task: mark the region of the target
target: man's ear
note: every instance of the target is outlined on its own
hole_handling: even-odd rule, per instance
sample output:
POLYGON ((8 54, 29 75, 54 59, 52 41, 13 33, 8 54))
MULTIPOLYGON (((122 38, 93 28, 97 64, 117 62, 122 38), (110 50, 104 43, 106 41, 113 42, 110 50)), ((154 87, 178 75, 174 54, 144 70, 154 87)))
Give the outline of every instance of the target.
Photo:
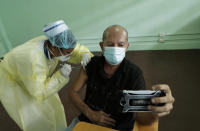
POLYGON ((126 53, 127 51, 129 46, 129 42, 128 41, 126 48, 126 53))
POLYGON ((102 53, 104 51, 103 42, 100 42, 99 44, 102 50, 102 53))

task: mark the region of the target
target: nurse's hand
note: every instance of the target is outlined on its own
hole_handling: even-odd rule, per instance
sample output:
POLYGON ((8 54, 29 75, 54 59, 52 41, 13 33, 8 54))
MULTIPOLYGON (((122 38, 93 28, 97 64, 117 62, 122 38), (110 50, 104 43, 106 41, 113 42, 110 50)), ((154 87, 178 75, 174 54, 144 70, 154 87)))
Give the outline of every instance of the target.
POLYGON ((67 76, 68 78, 72 70, 71 67, 72 66, 68 64, 64 64, 64 66, 63 64, 60 70, 61 74, 65 77, 67 78, 67 76))
POLYGON ((169 86, 165 84, 161 84, 159 85, 155 85, 151 88, 154 90, 164 90, 166 94, 166 96, 153 98, 151 100, 152 103, 157 104, 162 103, 166 103, 162 106, 149 106, 148 108, 154 112, 152 113, 154 113, 159 117, 161 117, 169 114, 173 108, 173 104, 175 100, 174 97, 173 97, 169 86))
POLYGON ((117 122, 109 116, 111 115, 104 113, 106 112, 100 111, 93 111, 89 113, 88 117, 90 120, 91 121, 95 124, 102 126, 109 127, 114 127, 115 126, 115 122, 117 122))
POLYGON ((84 53, 86 54, 83 54, 81 62, 81 64, 85 70, 85 66, 90 62, 91 58, 90 54, 88 53, 84 53))

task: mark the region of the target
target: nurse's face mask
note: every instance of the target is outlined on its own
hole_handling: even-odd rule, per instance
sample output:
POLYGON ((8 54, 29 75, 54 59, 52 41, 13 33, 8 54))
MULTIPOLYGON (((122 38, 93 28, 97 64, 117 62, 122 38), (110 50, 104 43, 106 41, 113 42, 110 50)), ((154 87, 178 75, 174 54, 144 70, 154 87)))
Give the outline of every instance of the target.
POLYGON ((60 61, 64 62, 70 59, 70 55, 72 54, 72 52, 69 54, 65 55, 63 55, 62 51, 58 48, 57 48, 60 53, 61 56, 57 56, 52 52, 48 46, 47 47, 48 53, 48 57, 52 62, 53 58, 51 58, 50 53, 57 59, 60 61))
POLYGON ((62 55, 57 57, 58 59, 59 60, 63 62, 64 62, 70 59, 70 57, 72 53, 73 52, 69 53, 71 54, 63 55, 62 51, 58 48, 58 49, 60 53, 62 55))

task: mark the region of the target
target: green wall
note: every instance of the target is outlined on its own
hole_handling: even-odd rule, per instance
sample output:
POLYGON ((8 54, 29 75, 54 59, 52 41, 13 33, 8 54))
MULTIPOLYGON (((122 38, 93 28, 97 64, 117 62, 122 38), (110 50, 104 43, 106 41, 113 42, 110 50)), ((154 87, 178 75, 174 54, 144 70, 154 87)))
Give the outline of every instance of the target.
POLYGON ((32 38, 43 34, 41 30, 45 24, 56 20, 63 19, 72 30, 76 36, 80 43, 87 45, 92 51, 96 51, 100 50, 98 43, 101 39, 103 30, 110 25, 115 24, 119 24, 127 28, 129 34, 130 50, 157 50, 180 49, 193 49, 200 48, 200 0, 167 0, 169 1, 161 0, 0 0, 0 56, 1 56, 18 45, 32 38), (161 42, 158 41, 162 38, 161 42))

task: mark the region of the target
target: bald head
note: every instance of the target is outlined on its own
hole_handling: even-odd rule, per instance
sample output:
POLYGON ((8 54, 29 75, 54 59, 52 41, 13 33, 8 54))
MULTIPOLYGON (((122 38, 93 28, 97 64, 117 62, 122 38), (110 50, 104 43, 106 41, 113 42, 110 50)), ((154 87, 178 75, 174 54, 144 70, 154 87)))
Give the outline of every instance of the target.
POLYGON ((115 35, 116 37, 116 35, 125 37, 128 42, 128 34, 127 30, 123 27, 119 25, 112 25, 105 29, 104 33, 103 31, 103 36, 102 40, 105 41, 107 37, 109 37, 115 35))

